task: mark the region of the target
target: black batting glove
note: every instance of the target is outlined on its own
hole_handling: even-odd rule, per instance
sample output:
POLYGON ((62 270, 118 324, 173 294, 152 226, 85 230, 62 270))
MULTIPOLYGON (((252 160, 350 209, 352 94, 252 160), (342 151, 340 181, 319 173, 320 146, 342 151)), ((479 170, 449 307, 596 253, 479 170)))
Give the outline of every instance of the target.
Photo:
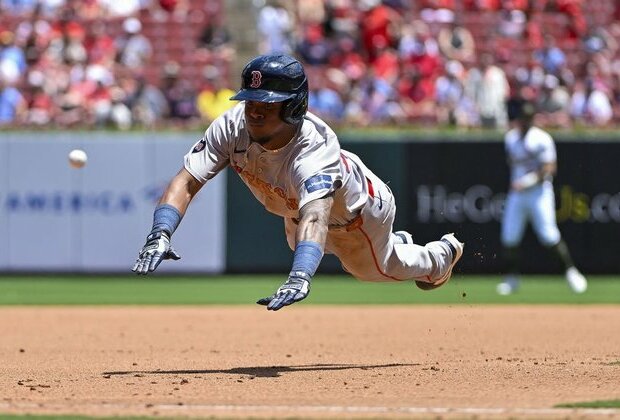
POLYGON ((289 275, 288 279, 272 296, 260 299, 255 303, 267 306, 268 310, 276 311, 285 306, 287 306, 304 299, 309 295, 310 291, 311 276, 305 272, 299 271, 292 271, 289 275))
POLYGON ((138 259, 136 261, 132 269, 134 273, 145 275, 155 270, 162 261, 168 259, 178 260, 182 257, 170 246, 170 237, 166 231, 158 231, 154 232, 151 232, 147 237, 144 247, 140 250, 138 259))

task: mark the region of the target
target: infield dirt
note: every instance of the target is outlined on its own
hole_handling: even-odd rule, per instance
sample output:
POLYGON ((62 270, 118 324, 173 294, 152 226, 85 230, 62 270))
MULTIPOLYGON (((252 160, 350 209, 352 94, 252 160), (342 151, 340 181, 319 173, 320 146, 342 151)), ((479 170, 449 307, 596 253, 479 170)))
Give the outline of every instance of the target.
POLYGON ((148 415, 172 417, 288 417, 319 418, 353 417, 496 418, 620 418, 620 410, 552 409, 555 404, 620 398, 620 306, 314 306, 299 304, 273 314, 258 306, 152 307, 0 307, 0 413, 26 413, 106 415, 148 415))

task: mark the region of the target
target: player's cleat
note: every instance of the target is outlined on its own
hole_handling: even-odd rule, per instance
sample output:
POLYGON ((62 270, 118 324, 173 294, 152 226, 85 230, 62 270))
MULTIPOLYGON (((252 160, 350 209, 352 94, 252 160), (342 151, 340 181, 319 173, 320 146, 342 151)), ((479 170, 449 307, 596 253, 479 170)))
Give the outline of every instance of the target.
POLYGON ((585 292, 587 288, 587 281, 585 277, 574 267, 570 267, 566 272, 566 279, 572 291, 579 294, 585 292))
POLYGON ((509 295, 514 293, 518 290, 520 283, 517 277, 513 276, 507 276, 503 282, 499 283, 496 287, 496 292, 500 295, 505 295, 503 296, 509 295))
POLYGON ((431 283, 416 280, 415 282, 418 288, 425 290, 431 290, 439 287, 446 283, 450 278, 454 267, 463 254, 464 244, 457 240, 453 233, 442 235, 440 241, 447 245, 452 255, 452 260, 445 274, 431 283))

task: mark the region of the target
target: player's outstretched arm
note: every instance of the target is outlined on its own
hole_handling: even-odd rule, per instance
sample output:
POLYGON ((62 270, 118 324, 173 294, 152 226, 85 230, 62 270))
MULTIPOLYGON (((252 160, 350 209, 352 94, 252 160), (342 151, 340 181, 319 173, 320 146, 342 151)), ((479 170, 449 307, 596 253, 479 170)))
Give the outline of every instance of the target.
POLYGON ((329 217, 333 203, 333 196, 329 196, 310 202, 300 209, 300 220, 296 233, 296 247, 292 269, 286 282, 270 297, 260 299, 256 302, 261 305, 266 305, 268 310, 277 310, 306 298, 310 292, 310 286, 312 277, 315 273, 322 258, 328 227, 329 217))
POLYGON ((178 226, 190 202, 203 185, 183 168, 171 181, 161 198, 155 210, 152 229, 147 238, 132 269, 135 273, 145 275, 155 270, 163 260, 170 259, 177 260, 182 257, 170 246, 170 238, 178 226))

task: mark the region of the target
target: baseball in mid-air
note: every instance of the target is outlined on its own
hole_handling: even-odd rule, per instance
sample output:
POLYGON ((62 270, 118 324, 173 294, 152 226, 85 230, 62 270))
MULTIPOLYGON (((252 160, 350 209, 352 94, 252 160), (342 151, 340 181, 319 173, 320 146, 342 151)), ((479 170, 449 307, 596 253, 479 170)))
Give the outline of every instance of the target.
POLYGON ((80 149, 74 149, 69 153, 68 157, 70 165, 74 168, 82 168, 86 163, 88 158, 86 152, 80 149))

